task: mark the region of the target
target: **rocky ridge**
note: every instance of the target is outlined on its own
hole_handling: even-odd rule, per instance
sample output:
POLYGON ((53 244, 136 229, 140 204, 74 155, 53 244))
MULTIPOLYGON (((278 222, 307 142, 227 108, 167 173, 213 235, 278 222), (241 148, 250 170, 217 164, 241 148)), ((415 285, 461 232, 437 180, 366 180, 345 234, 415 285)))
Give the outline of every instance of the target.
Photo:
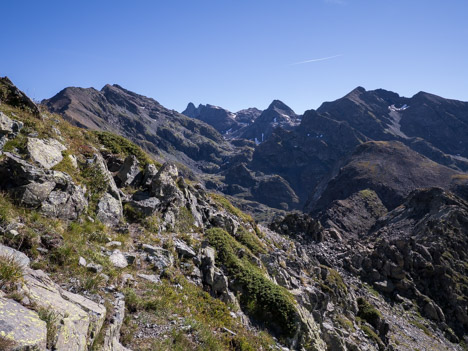
MULTIPOLYGON (((134 145, 117 135, 96 133, 74 127, 56 115, 41 110, 39 117, 18 106, 1 102, 0 109, 19 130, 5 135, 0 162, 2 177, 0 203, 0 255, 1 307, 15 310, 19 316, 27 316, 19 326, 29 328, 39 349, 62 348, 61 340, 73 340, 77 350, 95 349, 116 350, 184 349, 395 350, 421 349, 462 350, 466 341, 466 201, 442 188, 400 192, 402 205, 390 210, 384 193, 359 187, 324 207, 315 217, 302 213, 291 213, 273 222, 269 228, 259 225, 219 194, 207 191, 203 184, 186 179, 174 162, 157 163, 134 145), (34 158, 36 148, 57 143, 63 146, 61 162, 52 166, 34 158), (37 296, 50 294, 60 303, 47 303, 51 298, 38 300, 37 296), (68 332, 77 322, 79 326, 71 339, 68 332), (80 317, 76 322, 65 309, 80 317), (44 313, 40 307, 47 306, 50 313, 44 313)), ((13 350, 27 349, 32 343, 15 332, 0 337, 2 347, 13 350)), ((309 121, 340 126, 352 144, 358 134, 343 123, 311 114, 309 121)), ((239 180, 258 187, 257 177, 268 179, 268 175, 254 174, 245 166, 239 180)), ((464 188, 464 174, 451 168, 459 190, 464 188)), ((0 326, 15 327, 7 315, 0 313, 0 326)), ((312 145, 324 145, 318 136, 312 145)))

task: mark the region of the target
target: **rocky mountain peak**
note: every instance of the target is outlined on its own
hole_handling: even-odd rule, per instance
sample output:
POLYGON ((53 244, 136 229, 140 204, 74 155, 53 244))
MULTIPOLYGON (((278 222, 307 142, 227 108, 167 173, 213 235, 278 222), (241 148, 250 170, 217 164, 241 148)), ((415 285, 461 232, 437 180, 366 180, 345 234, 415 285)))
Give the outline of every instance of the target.
POLYGON ((288 106, 286 104, 279 100, 273 100, 272 102, 267 109, 268 110, 277 110, 281 111, 286 114, 289 115, 293 116, 296 115, 294 111, 288 106))
POLYGON ((192 118, 196 118, 198 115, 199 111, 195 105, 191 102, 189 102, 186 108, 182 113, 182 114, 192 118))

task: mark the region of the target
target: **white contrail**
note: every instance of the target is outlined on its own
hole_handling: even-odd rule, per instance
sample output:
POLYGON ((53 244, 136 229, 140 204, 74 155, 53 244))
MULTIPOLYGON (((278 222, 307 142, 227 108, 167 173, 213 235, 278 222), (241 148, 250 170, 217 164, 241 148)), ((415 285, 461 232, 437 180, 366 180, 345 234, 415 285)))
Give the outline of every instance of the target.
POLYGON ((313 59, 299 62, 290 64, 291 65, 296 65, 308 63, 323 61, 343 56, 342 54, 338 54, 340 55, 336 55, 328 57, 313 59))

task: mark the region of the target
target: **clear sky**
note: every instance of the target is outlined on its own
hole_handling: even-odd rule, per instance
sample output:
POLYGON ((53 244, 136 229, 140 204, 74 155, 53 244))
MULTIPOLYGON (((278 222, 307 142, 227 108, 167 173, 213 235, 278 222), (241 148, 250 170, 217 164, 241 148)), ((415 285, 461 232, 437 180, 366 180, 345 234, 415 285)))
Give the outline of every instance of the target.
POLYGON ((321 102, 340 98, 358 85, 368 89, 385 88, 409 97, 421 90, 464 101, 468 101, 468 0, 164 0, 142 1, 118 0, 40 1, 2 0, 1 7, 2 38, 0 48, 0 76, 8 75, 19 88, 36 99, 51 97, 66 86, 94 87, 100 89, 107 83, 116 83, 130 90, 154 98, 167 107, 182 111, 188 102, 215 104, 234 111, 253 106, 263 109, 274 99, 280 99, 299 113, 319 106, 321 102))

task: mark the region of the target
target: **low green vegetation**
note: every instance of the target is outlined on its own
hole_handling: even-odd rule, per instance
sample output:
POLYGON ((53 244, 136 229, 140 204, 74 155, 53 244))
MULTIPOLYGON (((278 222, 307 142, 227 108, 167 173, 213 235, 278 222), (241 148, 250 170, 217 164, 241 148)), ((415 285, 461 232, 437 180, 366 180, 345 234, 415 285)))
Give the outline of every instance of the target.
POLYGON ((270 336, 263 333, 256 335, 252 332, 244 329, 239 321, 231 316, 229 308, 224 304, 188 281, 181 274, 173 274, 170 278, 164 279, 158 284, 147 283, 140 291, 129 287, 124 291, 127 309, 137 318, 127 318, 122 329, 122 340, 132 341, 132 345, 140 350, 213 350, 241 350, 245 351, 263 349, 268 349, 274 343, 270 336), (139 320, 160 325, 173 325, 164 339, 144 338, 134 339, 133 334, 139 320), (191 331, 190 333, 184 332, 183 328, 191 331), (173 288, 176 283, 179 289, 173 288))
POLYGON ((256 255, 266 253, 266 250, 263 243, 261 242, 257 236, 257 233, 253 233, 248 231, 248 230, 243 227, 240 227, 237 232, 236 235, 237 240, 251 250, 252 253, 256 255))
POLYGON ((20 263, 17 262, 13 256, 4 255, 0 255, 0 287, 3 291, 10 292, 14 287, 15 283, 19 282, 23 277, 23 269, 20 263))
POLYGON ((134 155, 139 161, 141 166, 143 167, 150 163, 154 163, 144 151, 139 147, 125 138, 109 132, 97 131, 91 132, 98 138, 99 142, 113 153, 118 154, 124 157, 131 155, 134 155))
POLYGON ((358 305, 358 316, 363 320, 367 322, 374 327, 378 327, 380 323, 382 316, 380 312, 372 305, 366 300, 364 298, 360 297, 357 299, 358 305))
POLYGON ((367 336, 369 338, 376 342, 379 346, 379 347, 383 347, 385 346, 380 337, 367 325, 363 325, 365 324, 361 325, 361 329, 367 336))
POLYGON ((255 266, 246 258, 240 259, 235 252, 244 247, 239 243, 224 230, 218 228, 214 228, 207 231, 205 236, 211 246, 215 247, 217 254, 217 258, 226 268, 229 274, 241 287, 242 292, 239 297, 240 302, 249 313, 251 315, 281 337, 289 337, 293 336, 299 327, 298 322, 298 317, 294 299, 285 289, 275 284, 267 278, 259 268, 255 266))
POLYGON ((236 216, 240 218, 244 221, 250 223, 254 223, 254 221, 252 217, 251 216, 244 213, 239 209, 231 204, 231 202, 223 196, 219 194, 213 193, 209 193, 210 197, 219 205, 227 211, 236 216))

